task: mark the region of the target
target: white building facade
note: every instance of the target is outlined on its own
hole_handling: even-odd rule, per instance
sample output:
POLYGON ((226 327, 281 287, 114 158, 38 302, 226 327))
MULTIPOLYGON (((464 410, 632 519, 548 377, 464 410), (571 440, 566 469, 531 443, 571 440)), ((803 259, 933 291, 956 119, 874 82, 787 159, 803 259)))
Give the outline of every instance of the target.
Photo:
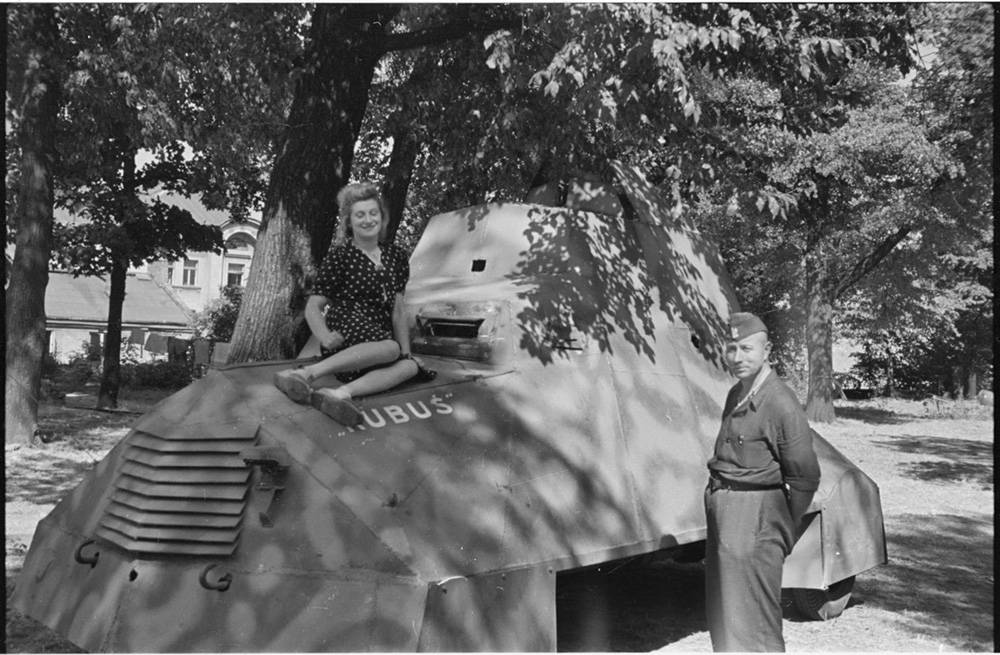
MULTIPOLYGON (((191 252, 178 261, 159 261, 129 269, 123 311, 123 337, 130 339, 129 345, 138 347, 139 358, 145 360, 168 354, 159 344, 192 339, 195 335, 193 318, 222 296, 222 289, 230 285, 246 286, 260 224, 258 216, 238 223, 227 212, 207 209, 197 198, 187 198, 160 192, 160 200, 189 211, 197 222, 221 228, 224 246, 222 252, 191 252)), ((52 270, 46 296, 47 329, 50 353, 57 361, 64 362, 89 348, 96 349, 103 347, 109 302, 107 281, 96 278, 74 278, 67 273, 52 270)), ((56 220, 71 222, 78 219, 58 210, 56 220)))

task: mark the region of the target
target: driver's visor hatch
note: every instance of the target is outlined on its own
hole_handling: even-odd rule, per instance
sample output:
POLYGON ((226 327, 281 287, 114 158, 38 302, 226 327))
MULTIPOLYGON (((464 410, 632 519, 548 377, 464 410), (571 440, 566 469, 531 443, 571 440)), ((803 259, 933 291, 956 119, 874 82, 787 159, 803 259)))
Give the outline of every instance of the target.
POLYGON ((484 363, 500 363, 510 352, 506 329, 510 324, 508 303, 488 301, 484 302, 431 302, 417 308, 415 316, 415 328, 411 336, 411 349, 414 354, 453 358, 484 363))

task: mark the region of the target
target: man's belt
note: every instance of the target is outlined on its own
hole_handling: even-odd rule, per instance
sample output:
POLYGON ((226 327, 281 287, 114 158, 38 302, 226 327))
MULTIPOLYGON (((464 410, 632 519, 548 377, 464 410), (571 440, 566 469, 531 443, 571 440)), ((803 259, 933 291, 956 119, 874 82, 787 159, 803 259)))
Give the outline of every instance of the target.
POLYGON ((783 489, 784 485, 779 483, 769 484, 752 483, 733 481, 725 479, 712 475, 709 479, 709 489, 713 491, 724 489, 735 491, 759 491, 783 489))

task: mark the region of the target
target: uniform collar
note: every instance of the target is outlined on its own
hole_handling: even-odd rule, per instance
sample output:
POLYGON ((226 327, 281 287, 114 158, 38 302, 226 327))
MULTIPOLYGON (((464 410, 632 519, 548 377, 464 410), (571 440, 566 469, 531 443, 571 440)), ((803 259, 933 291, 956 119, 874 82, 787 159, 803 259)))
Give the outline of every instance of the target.
POLYGON ((773 375, 773 370, 767 363, 755 378, 750 390, 746 396, 738 395, 737 403, 730 412, 735 412, 747 408, 757 411, 766 396, 765 389, 769 386, 769 382, 773 375))

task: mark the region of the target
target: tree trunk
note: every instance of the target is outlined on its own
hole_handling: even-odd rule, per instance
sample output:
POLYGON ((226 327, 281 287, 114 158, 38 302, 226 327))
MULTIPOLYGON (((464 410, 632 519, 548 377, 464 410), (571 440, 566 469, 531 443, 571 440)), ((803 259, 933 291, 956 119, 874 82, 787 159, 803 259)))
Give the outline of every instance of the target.
MULTIPOLYGON (((108 315, 103 353, 102 373, 96 408, 103 409, 113 409, 118 407, 118 398, 120 387, 120 370, 122 322, 129 260, 123 256, 119 256, 114 259, 110 273, 110 282, 108 315)), ((132 147, 125 147, 121 162, 120 194, 117 199, 117 222, 121 227, 128 222, 132 204, 136 201, 135 160, 137 153, 132 147)), ((117 138, 120 144, 132 143, 123 125, 119 124, 117 138)))
POLYGON ((113 409, 118 407, 118 398, 120 387, 120 364, 123 308, 125 296, 128 264, 124 260, 116 259, 111 272, 107 329, 103 351, 103 369, 97 403, 97 409, 113 409))
POLYGON ((952 387, 950 395, 952 399, 959 400, 963 398, 963 372, 961 366, 952 366, 952 387))
POLYGON ((229 362, 239 362, 294 357, 298 346, 305 292, 331 240, 337 217, 336 194, 349 178, 355 144, 367 105, 369 88, 381 53, 380 44, 387 23, 399 12, 400 6, 320 4, 314 9, 304 72, 296 87, 287 127, 279 148, 266 195, 261 227, 245 295, 234 330, 229 362))
POLYGON ((808 387, 806 409, 807 418, 812 422, 823 423, 832 422, 835 418, 833 399, 832 330, 833 310, 832 294, 828 291, 821 275, 816 270, 807 270, 807 289, 808 305, 806 333, 808 368, 808 387))
POLYGON ((886 370, 886 385, 884 393, 885 397, 894 398, 898 395, 897 394, 895 376, 894 360, 891 353, 887 361, 886 370))
POLYGON ((386 176, 386 180, 382 189, 383 196, 388 206, 389 215, 388 219, 387 240, 393 242, 402 219, 409 185, 412 179, 413 170, 420 147, 419 142, 402 129, 394 137, 394 141, 386 176))
POLYGON ((5 444, 32 444, 36 433, 42 362, 45 353, 46 333, 45 295, 52 235, 53 205, 52 167, 55 154, 56 119, 59 101, 59 83, 55 67, 55 46, 59 36, 53 5, 31 5, 19 10, 32 13, 27 50, 23 53, 24 75, 19 97, 21 117, 17 136, 21 150, 20 172, 21 176, 15 219, 16 229, 16 245, 6 293, 6 337, 5 444))

